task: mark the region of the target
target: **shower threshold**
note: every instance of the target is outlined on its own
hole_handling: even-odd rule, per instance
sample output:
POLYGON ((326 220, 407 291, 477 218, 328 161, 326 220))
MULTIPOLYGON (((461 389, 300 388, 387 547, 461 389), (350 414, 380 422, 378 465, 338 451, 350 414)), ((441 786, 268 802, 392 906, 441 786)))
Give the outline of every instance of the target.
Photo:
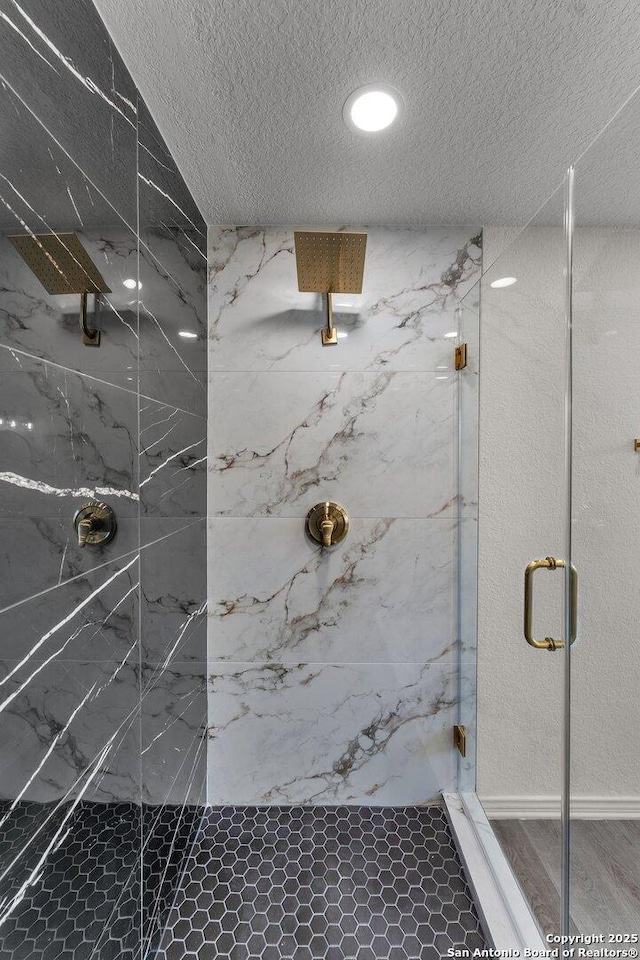
POLYGON ((474 898, 474 902, 490 945, 493 949, 518 951, 515 955, 524 956, 523 950, 549 950, 549 944, 544 940, 536 919, 475 793, 444 793, 443 800, 448 822, 474 898))

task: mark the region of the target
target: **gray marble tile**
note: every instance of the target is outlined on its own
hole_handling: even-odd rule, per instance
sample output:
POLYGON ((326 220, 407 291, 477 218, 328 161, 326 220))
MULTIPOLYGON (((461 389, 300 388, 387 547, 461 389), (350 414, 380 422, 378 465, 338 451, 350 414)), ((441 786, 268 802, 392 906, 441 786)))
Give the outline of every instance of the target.
POLYGON ((157 231, 167 231, 176 238, 180 246, 198 251, 199 259, 206 265, 206 242, 207 228, 169 150, 143 100, 138 98, 139 179, 140 225, 143 233, 150 227, 157 231))
MULTIPOLYGON (((14 161, 11 172, 35 209, 50 209, 59 227, 69 203, 59 204, 69 184, 63 169, 58 199, 51 201, 51 184, 57 184, 55 173, 39 169, 39 161, 34 155, 34 147, 47 144, 54 150, 56 144, 91 180, 93 194, 102 195, 112 208, 111 218, 89 214, 94 224, 112 222, 120 216, 134 228, 136 223, 137 91, 94 6, 81 0, 66 0, 63 12, 45 0, 31 0, 21 3, 4 3, 3 28, 0 34, 0 61, 3 78, 2 126, 13 144, 14 161), (8 102, 10 92, 25 105, 21 111, 8 102), (28 125, 30 116, 38 125, 38 136, 34 135, 28 125), (23 162, 19 164, 17 154, 19 147, 26 148, 23 162)), ((77 205, 81 196, 79 192, 73 196, 77 205)), ((73 210, 68 222, 75 222, 73 210)), ((4 228, 5 208, 1 223, 4 228)))
POLYGON ((306 537, 302 519, 214 519, 209 521, 209 656, 211 661, 350 662, 456 661, 456 523, 443 520, 353 519, 346 540, 327 551, 306 537))
POLYGON ((207 375, 205 371, 190 371, 184 370, 140 370, 139 379, 141 397, 150 399, 162 404, 172 405, 184 411, 206 419, 207 415, 207 394, 208 390, 207 375))
POLYGON ((207 743, 207 675, 205 663, 184 662, 177 658, 168 663, 143 664, 141 674, 143 689, 140 718, 141 740, 141 775, 143 802, 154 804, 203 804, 205 800, 207 743))
POLYGON ((44 517, 70 519, 84 501, 95 498, 107 501, 121 518, 135 516, 138 510, 137 457, 137 399, 135 394, 95 379, 88 378, 7 350, 0 350, 0 428, 2 435, 0 446, 0 514, 5 517, 44 517))
POLYGON ((322 349, 318 334, 324 322, 320 295, 298 293, 292 227, 209 227, 209 265, 210 369, 223 371, 262 370, 372 370, 376 369, 446 371, 452 368, 452 347, 445 334, 454 332, 455 307, 479 274, 481 252, 476 242, 478 229, 470 227, 432 227, 425 229, 369 227, 363 294, 335 296, 336 325, 343 336, 336 348, 322 349))
POLYGON ((454 785, 455 763, 450 730, 456 713, 456 673, 453 665, 387 664, 234 664, 216 664, 209 675, 209 802, 213 804, 283 804, 340 803, 407 804, 427 802, 454 785))
POLYGON ((132 517, 120 517, 116 537, 109 544, 78 547, 71 515, 62 518, 36 517, 0 518, 0 610, 94 570, 111 564, 138 551, 138 520, 132 517))
MULTIPOLYGON (((137 243, 135 235, 122 226, 83 230, 74 225, 72 229, 111 289, 102 299, 99 316, 95 320, 93 298, 89 296, 90 323, 101 329, 101 344, 99 348, 89 348, 83 345, 79 327, 79 295, 50 295, 6 238, 0 236, 0 344, 121 386, 130 390, 137 390, 138 350, 137 292, 128 288, 124 281, 137 283, 137 243)), ((47 223, 32 224, 34 232, 47 232, 61 227, 47 223)), ((17 225, 14 233, 20 234, 28 231, 17 225)))
POLYGON ((350 514, 360 517, 400 516, 417 517, 456 515, 455 426, 456 379, 454 374, 386 373, 298 373, 210 374, 210 402, 213 413, 209 441, 209 514, 247 516, 304 516, 316 501, 330 499, 342 503, 350 514), (224 416, 214 416, 218 410, 225 410, 224 416))
POLYGON ((27 670, 31 661, 42 661, 46 678, 48 666, 60 659, 111 660, 128 656, 137 643, 138 556, 134 553, 54 587, 4 611, 0 616, 0 658, 24 662, 27 670))
POLYGON ((206 517, 206 497, 207 421, 176 407, 141 397, 140 410, 140 449, 139 453, 140 507, 142 516, 171 517, 206 517))
POLYGON ((25 664, 4 659, 0 665, 0 726, 3 748, 0 764, 2 797, 10 800, 61 801, 78 797, 104 801, 135 799, 139 796, 136 775, 139 765, 140 742, 136 722, 139 699, 138 673, 133 664, 118 660, 86 661, 58 659, 54 664, 31 660, 25 664))
POLYGON ((207 323, 206 306, 207 265, 206 254, 206 226, 177 168, 144 103, 139 102, 140 277, 141 285, 140 335, 141 389, 144 394, 206 417, 207 323))
POLYGON ((197 248, 185 245, 183 231, 178 227, 161 227, 146 228, 141 234, 140 265, 140 369, 154 371, 175 370, 181 372, 205 372, 207 367, 206 264, 197 248))
POLYGON ((160 664, 175 660, 206 663, 207 655, 206 620, 206 523, 204 519, 184 527, 184 520, 142 518, 141 523, 142 542, 148 542, 140 552, 141 649, 144 660, 160 664))
MULTIPOLYGON (((206 776, 205 571, 204 523, 189 533, 179 530, 191 516, 205 515, 206 351, 206 229, 186 186, 92 4, 79 0, 56 5, 40 0, 0 0, 0 124, 9 153, 0 169, 0 578, 0 761, 2 817, 17 804, 42 806, 44 820, 36 825, 44 846, 28 831, 19 832, 10 854, 21 867, 44 854, 43 867, 27 881, 38 888, 55 854, 73 854, 66 812, 89 800, 102 809, 115 802, 135 812, 144 786, 147 804, 203 803, 206 776), (50 296, 6 239, 7 234, 74 232, 110 287, 96 322, 103 336, 99 350, 83 346, 78 326, 79 296, 50 296), (108 501, 119 520, 118 538, 105 548, 79 550, 72 535, 72 513, 89 497, 108 501), (145 497, 142 511, 154 520, 139 527, 139 471, 145 497), (153 662, 141 664, 144 637, 153 662), (140 566, 145 593, 138 607, 140 566), (180 338, 180 331, 197 332, 197 338, 180 338)), ((104 957, 130 950, 140 929, 141 906, 125 881, 117 905, 101 904, 88 921, 95 935, 84 943, 104 957), (137 911, 121 911, 125 898, 137 911)), ((59 948, 76 953, 80 924, 53 943, 49 929, 37 941, 45 956, 59 948)), ((69 914, 75 917, 86 905, 75 897, 69 914)))

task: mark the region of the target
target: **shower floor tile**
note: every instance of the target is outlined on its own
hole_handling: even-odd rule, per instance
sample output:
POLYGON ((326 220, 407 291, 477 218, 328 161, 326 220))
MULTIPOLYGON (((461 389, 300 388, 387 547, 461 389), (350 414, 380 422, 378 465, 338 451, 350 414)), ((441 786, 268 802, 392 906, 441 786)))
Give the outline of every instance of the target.
POLYGON ((184 872, 157 954, 158 960, 254 960, 317 960, 440 960, 449 947, 475 949, 486 945, 444 814, 439 807, 383 808, 355 807, 226 807, 207 810, 184 872))
POLYGON ((169 806, 141 808, 133 803, 81 803, 71 812, 68 805, 21 802, 11 808, 8 803, 0 803, 0 960, 139 960, 142 953, 152 954, 166 919, 180 875, 180 866, 191 846, 203 809, 169 806))

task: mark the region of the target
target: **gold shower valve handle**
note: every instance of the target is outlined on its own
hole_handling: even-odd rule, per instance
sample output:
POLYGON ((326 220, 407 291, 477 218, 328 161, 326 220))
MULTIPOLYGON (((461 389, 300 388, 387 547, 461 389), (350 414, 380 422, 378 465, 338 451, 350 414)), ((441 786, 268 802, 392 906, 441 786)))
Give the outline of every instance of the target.
POLYGON ((334 502, 325 501, 314 505, 307 515, 305 527, 309 537, 319 543, 324 547, 329 547, 338 543, 343 540, 349 529, 349 518, 343 507, 334 502))
POLYGON ((103 545, 113 540, 117 529, 116 519, 113 510, 105 503, 98 501, 89 501, 76 511, 74 518, 74 527, 77 537, 78 547, 83 548, 87 545, 103 545))
POLYGON ((329 515, 329 503, 325 501, 324 508, 324 516, 319 525, 322 538, 323 546, 328 547, 332 545, 332 537, 335 524, 334 520, 329 515))

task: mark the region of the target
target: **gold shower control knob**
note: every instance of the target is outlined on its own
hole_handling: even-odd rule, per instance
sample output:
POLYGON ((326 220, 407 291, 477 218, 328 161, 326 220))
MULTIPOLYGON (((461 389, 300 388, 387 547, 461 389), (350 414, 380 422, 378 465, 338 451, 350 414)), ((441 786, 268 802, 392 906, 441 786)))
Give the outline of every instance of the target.
POLYGON ((349 530, 349 519, 344 507, 334 502, 326 501, 314 505, 308 513, 306 519, 306 532, 314 540, 326 547, 334 545, 343 540, 349 530))
POLYGON ((89 501, 76 511, 74 518, 74 527, 77 537, 78 546, 82 548, 86 545, 99 545, 109 543, 115 536, 117 527, 114 511, 107 504, 97 501, 89 501))

